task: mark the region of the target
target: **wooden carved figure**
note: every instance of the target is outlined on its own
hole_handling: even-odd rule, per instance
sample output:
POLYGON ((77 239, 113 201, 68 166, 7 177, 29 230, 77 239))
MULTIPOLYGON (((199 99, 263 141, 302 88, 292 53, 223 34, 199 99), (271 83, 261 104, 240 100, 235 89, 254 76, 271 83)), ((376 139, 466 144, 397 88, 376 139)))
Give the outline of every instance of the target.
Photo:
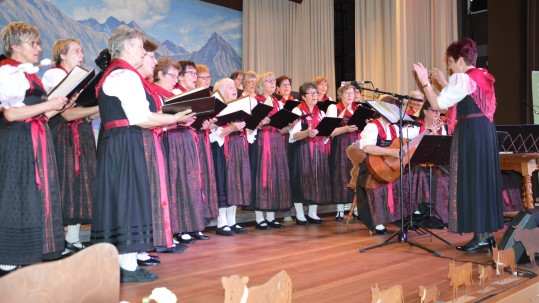
POLYGON ((283 270, 273 277, 267 282, 265 284, 249 288, 247 287, 248 277, 239 277, 237 274, 229 277, 222 277, 222 284, 225 290, 225 296, 224 303, 290 303, 292 300, 292 283, 290 278, 287 273, 283 270))
POLYGON ((469 295, 470 288, 473 284, 472 271, 472 263, 466 263, 462 265, 456 266, 453 260, 449 265, 449 269, 448 278, 451 280, 449 285, 453 287, 453 300, 458 297, 458 289, 460 285, 465 285, 466 289, 466 295, 469 295))
POLYGON ((514 240, 522 243, 530 260, 533 267, 536 268, 535 255, 537 253, 539 253, 539 228, 529 229, 523 229, 517 226, 515 233, 514 240))
POLYGON ((372 298, 371 303, 404 303, 404 296, 403 291, 401 285, 395 285, 390 288, 386 290, 380 290, 376 282, 374 286, 375 287, 371 286, 371 290, 372 298))
POLYGON ((421 299, 421 303, 433 303, 437 302, 440 295, 439 289, 438 289, 436 285, 429 288, 427 288, 421 284, 418 288, 419 288, 419 296, 421 299))
POLYGON ((502 250, 499 250, 495 247, 493 247, 493 255, 492 257, 496 267, 496 274, 500 276, 500 281, 503 281, 504 277, 504 268, 508 267, 512 271, 510 272, 515 272, 516 266, 515 255, 513 247, 502 250))
POLYGON ((491 284, 491 280, 493 272, 493 271, 492 267, 488 265, 486 266, 479 265, 478 268, 479 278, 481 289, 484 289, 485 285, 485 283, 488 279, 488 286, 492 285, 491 284))

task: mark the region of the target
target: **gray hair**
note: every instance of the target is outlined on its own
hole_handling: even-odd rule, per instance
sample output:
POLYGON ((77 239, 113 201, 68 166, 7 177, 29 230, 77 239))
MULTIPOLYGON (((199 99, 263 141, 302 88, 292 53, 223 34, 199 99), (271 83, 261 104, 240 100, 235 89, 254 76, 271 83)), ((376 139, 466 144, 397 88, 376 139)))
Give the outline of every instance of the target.
POLYGON ((12 22, 3 28, 0 34, 2 40, 3 52, 7 57, 11 57, 13 51, 12 46, 21 44, 23 42, 30 42, 27 40, 38 40, 40 36, 39 30, 34 26, 21 22, 12 22))
POLYGON ((258 95, 263 95, 264 93, 264 81, 271 77, 275 78, 275 76, 273 72, 267 72, 262 74, 257 78, 257 80, 255 86, 255 93, 258 95))
POLYGON ((242 84, 245 88, 246 84, 246 81, 253 79, 255 79, 259 76, 253 71, 248 71, 243 73, 244 76, 242 82, 242 84))
POLYGON ((121 57, 124 51, 126 43, 131 43, 135 39, 139 39, 144 42, 144 34, 141 30, 129 27, 125 25, 120 25, 115 29, 110 38, 108 43, 108 47, 110 51, 112 59, 121 57))
POLYGON ((309 89, 313 89, 317 91, 317 85, 313 82, 304 82, 299 88, 299 90, 300 96, 304 96, 307 95, 309 89))

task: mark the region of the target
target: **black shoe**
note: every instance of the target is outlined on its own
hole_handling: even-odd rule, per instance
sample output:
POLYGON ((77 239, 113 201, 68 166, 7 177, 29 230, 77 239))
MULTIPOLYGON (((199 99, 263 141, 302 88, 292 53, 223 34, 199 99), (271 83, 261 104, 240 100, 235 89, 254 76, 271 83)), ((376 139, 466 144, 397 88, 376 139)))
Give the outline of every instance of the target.
POLYGON ((188 233, 192 236, 191 237, 197 240, 208 240, 212 237, 203 234, 200 232, 194 232, 192 233, 188 233))
POLYGON ((255 226, 257 228, 255 229, 264 230, 269 230, 270 228, 269 222, 265 220, 259 223, 257 222, 255 226))
POLYGON ((295 220, 297 225, 300 225, 305 226, 309 225, 309 221, 303 221, 296 218, 295 220))
POLYGON ((484 248, 488 248, 490 252, 491 250, 492 252, 492 247, 496 246, 496 242, 494 237, 492 236, 488 236, 487 238, 480 240, 480 236, 475 236, 478 234, 474 234, 474 236, 471 241, 470 241, 465 245, 461 246, 457 246, 457 250, 471 252, 476 252, 481 249, 484 248))
POLYGON ((160 260, 159 256, 155 255, 148 255, 152 260, 156 260, 159 261, 160 260))
POLYGON ((233 236, 237 233, 234 230, 227 225, 222 226, 224 227, 218 228, 217 227, 216 232, 218 235, 227 236, 233 236), (226 227, 230 228, 227 230, 225 230, 226 227))
POLYGON ((145 269, 141 269, 138 265, 136 271, 129 271, 122 268, 120 268, 120 279, 121 283, 136 282, 148 282, 156 280, 159 276, 155 273, 152 273, 145 269))
POLYGON ((245 228, 244 228, 237 224, 234 225, 230 227, 236 234, 244 234, 248 233, 248 230, 245 228))
POLYGON ((320 219, 315 219, 310 217, 310 216, 307 215, 305 216, 308 222, 312 224, 324 224, 324 221, 320 219))
POLYGON ((342 215, 338 215, 335 217, 335 221, 341 222, 339 221, 344 221, 344 219, 342 215))
POLYGON ((78 242, 74 242, 72 243, 65 241, 65 248, 75 252, 78 252, 85 248, 85 247, 80 241, 78 242), (75 245, 73 244, 80 244, 80 247, 75 245))
POLYGON ((188 239, 183 239, 180 234, 177 238, 177 241, 183 244, 192 244, 196 243, 196 240, 193 238, 192 237, 188 239))
POLYGON ((268 225, 272 228, 284 228, 285 226, 275 220, 274 220, 270 222, 268 222, 266 221, 268 225))
POLYGON ((371 234, 376 233, 374 234, 381 235, 387 234, 387 230, 384 226, 384 228, 380 230, 380 229, 373 228, 371 231, 371 234))
POLYGON ((137 259, 137 264, 140 266, 155 266, 161 263, 157 260, 154 260, 150 258, 150 259, 145 260, 141 260, 137 259))
POLYGON ((163 253, 178 254, 184 252, 188 247, 188 246, 184 244, 179 243, 174 246, 170 248, 164 247, 155 247, 155 251, 159 253, 163 253))

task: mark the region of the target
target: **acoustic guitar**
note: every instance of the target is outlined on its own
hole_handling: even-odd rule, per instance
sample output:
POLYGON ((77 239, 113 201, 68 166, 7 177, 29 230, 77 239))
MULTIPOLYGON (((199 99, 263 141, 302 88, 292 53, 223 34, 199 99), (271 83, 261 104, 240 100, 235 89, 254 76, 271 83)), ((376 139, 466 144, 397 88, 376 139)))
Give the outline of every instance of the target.
MULTIPOLYGON (((399 157, 395 157, 387 155, 368 155, 366 159, 367 168, 370 174, 378 181, 384 183, 390 183, 400 178, 400 164, 399 157)), ((409 156, 404 154, 403 161, 403 166, 407 166, 409 158, 411 159, 417 147, 425 134, 430 134, 430 129, 427 129, 409 142, 403 139, 403 150, 407 150, 406 146, 409 145, 409 156)), ((394 149, 399 149, 399 139, 397 136, 387 148, 394 149)), ((437 127, 439 127, 445 122, 439 119, 433 124, 437 127)))

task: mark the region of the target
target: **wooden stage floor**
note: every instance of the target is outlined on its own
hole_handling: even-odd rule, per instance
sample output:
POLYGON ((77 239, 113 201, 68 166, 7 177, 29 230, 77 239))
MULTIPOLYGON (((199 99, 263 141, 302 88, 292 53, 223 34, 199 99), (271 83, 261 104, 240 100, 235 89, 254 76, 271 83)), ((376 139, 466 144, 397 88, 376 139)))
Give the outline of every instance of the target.
MULTIPOLYGON (((472 236, 449 233, 445 230, 431 230, 452 243, 451 247, 428 234, 419 235, 414 231, 408 231, 408 238, 441 253, 441 258, 403 242, 359 253, 358 249, 384 242, 390 235, 371 236, 363 224, 356 220, 351 222, 348 231, 344 232, 344 223, 332 221, 333 217, 326 217, 324 225, 299 226, 292 222, 285 222, 286 228, 261 231, 249 226, 249 233, 232 237, 217 236, 213 228, 208 228, 205 233, 212 236, 209 241, 198 241, 180 255, 159 254, 162 264, 146 268, 159 274, 159 279, 153 282, 122 284, 120 299, 134 303, 139 302, 156 287, 166 287, 176 294, 180 302, 224 302, 224 290, 221 284, 221 276, 237 275, 250 277, 248 286, 263 284, 281 270, 286 270, 292 279, 293 291, 293 302, 371 302, 370 286, 377 282, 382 290, 399 283, 403 286, 405 302, 420 302, 418 295, 418 285, 437 286, 441 291, 440 301, 452 300, 452 291, 447 278, 449 259, 487 264, 491 259, 487 253, 463 253, 453 247, 466 243, 472 236)), ((493 278, 493 289, 486 294, 479 293, 480 289, 476 265, 474 263, 474 283, 470 295, 474 297, 473 302, 498 294, 502 294, 530 279, 516 276, 513 282, 497 285, 498 277, 493 278)), ((390 234, 399 228, 392 225, 388 227, 390 234)), ((503 230, 495 234, 498 242, 503 235, 503 230)), ((458 294, 464 296, 464 287, 460 287, 458 294)), ((518 267, 531 270, 530 264, 518 267)))

